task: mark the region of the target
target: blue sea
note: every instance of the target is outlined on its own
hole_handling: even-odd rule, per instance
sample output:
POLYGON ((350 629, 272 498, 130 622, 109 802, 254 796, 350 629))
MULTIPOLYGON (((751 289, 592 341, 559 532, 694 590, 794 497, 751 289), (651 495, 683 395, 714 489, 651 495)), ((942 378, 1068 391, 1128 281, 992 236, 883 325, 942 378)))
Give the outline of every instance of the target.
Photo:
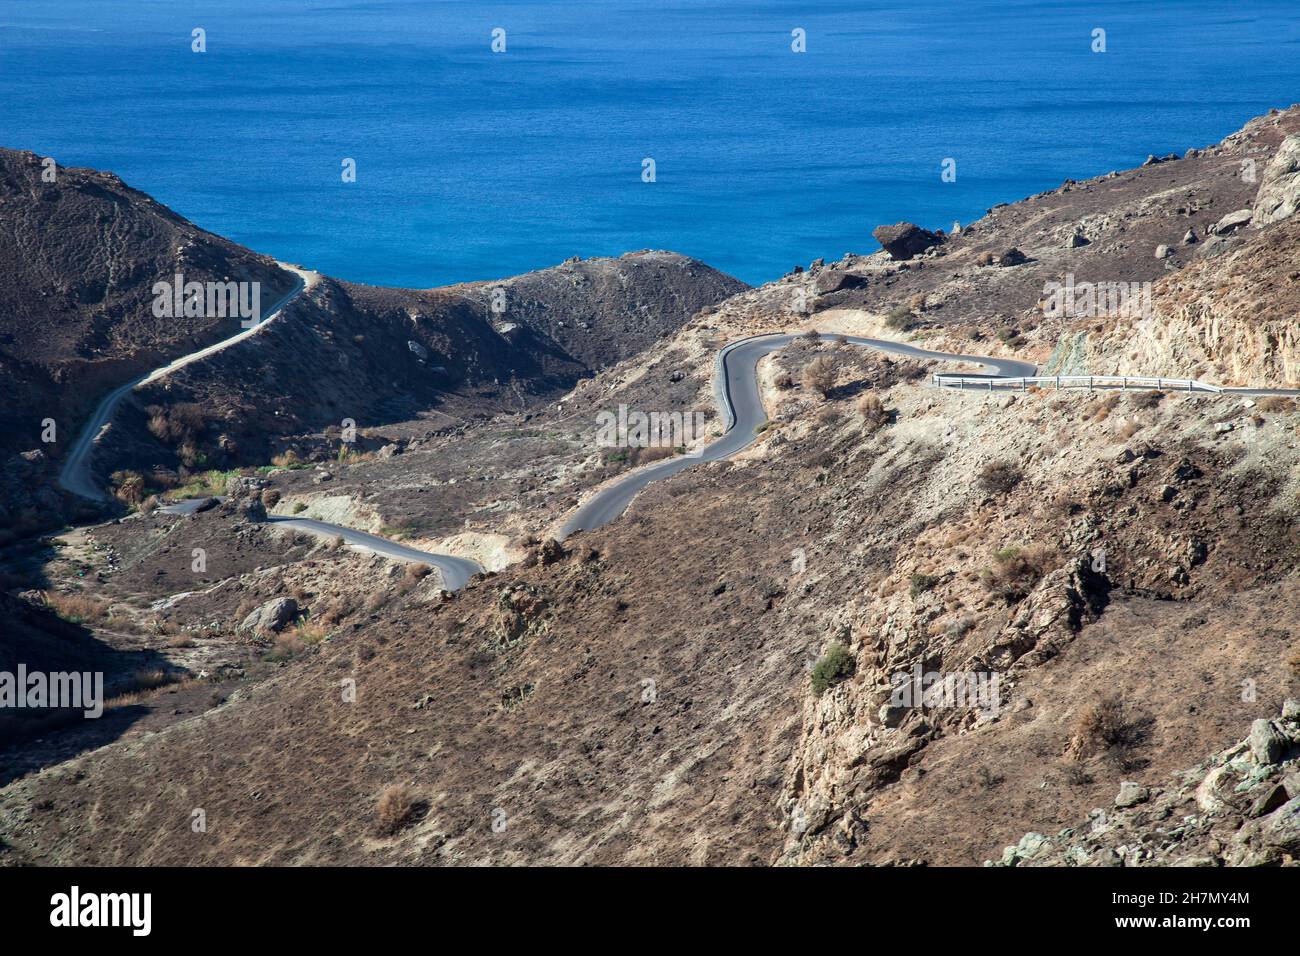
POLYGON ((1300 100, 1300 4, 1295 1, 1121 0, 1081 4, 1009 0, 839 2, 758 0, 645 0, 470 2, 463 0, 0 0, 0 145, 33 150, 62 163, 109 169, 200 225, 265 253, 353 281, 419 287, 515 274, 563 260, 654 247, 688 253, 754 284, 775 278, 799 262, 876 249, 871 228, 905 218, 933 228, 972 221, 993 204, 1220 139, 1251 117, 1300 100), (206 53, 191 52, 193 29, 206 31, 206 53), (341 181, 343 159, 356 162, 356 183, 341 181), (792 51, 794 30, 804 30, 807 52, 792 51), (505 53, 490 49, 497 28, 505 30, 505 53), (641 178, 646 158, 655 160, 655 182, 641 178), (955 182, 941 178, 945 159, 955 161, 955 182), (1105 31, 1105 52, 1092 51, 1098 29, 1105 31))

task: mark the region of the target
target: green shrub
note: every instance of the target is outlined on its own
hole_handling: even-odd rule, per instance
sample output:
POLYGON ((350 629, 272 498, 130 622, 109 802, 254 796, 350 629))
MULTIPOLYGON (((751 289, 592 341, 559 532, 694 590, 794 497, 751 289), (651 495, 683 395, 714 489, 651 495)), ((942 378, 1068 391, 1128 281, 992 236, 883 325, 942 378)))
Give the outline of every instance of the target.
POLYGON ((296 515, 301 513, 307 510, 308 506, 306 503, 300 501, 295 503, 292 509, 292 513, 296 515))
POLYGON ((830 687, 851 676, 856 670, 856 661, 846 646, 838 641, 831 644, 827 651, 816 663, 812 672, 812 689, 815 696, 820 696, 830 687))
POLYGON ((901 305, 888 311, 885 316, 885 324, 891 329, 899 331, 909 330, 914 324, 913 310, 901 305))

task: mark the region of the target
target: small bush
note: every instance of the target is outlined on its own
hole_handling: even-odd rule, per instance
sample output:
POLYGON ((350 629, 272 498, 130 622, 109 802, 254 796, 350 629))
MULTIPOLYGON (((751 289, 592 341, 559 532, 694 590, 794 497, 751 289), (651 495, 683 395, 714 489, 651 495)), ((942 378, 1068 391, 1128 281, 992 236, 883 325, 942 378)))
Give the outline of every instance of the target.
POLYGON ((843 643, 837 641, 831 644, 827 651, 816 663, 812 672, 812 689, 815 696, 820 696, 830 687, 853 675, 856 668, 856 662, 849 650, 843 643))
POLYGON ((307 510, 308 506, 306 503, 299 501, 294 504, 292 508, 292 513, 295 515, 300 514, 307 510))
POLYGON ((169 407, 153 405, 145 409, 150 416, 147 425, 148 429, 157 439, 168 444, 189 443, 205 428, 208 422, 208 415, 203 406, 197 403, 178 403, 169 407))
POLYGON ((409 823, 414 809, 414 798, 410 787, 405 784, 393 784, 384 789, 377 802, 376 814, 378 831, 382 835, 391 835, 409 823))
POLYGON ((1023 479, 1023 473, 1018 465, 1009 461, 998 461, 987 464, 980 472, 978 476, 979 487, 984 491, 991 494, 1006 494, 1015 488, 1023 479))
POLYGON ((142 502, 145 496, 145 484, 143 476, 138 472, 126 470, 114 472, 111 477, 114 495, 128 505, 137 506, 142 502))
POLYGON ((261 500, 265 508, 269 510, 275 507, 281 499, 281 493, 277 489, 271 488, 267 488, 261 492, 261 500))
POLYGON ((982 572, 980 577, 986 587, 1010 603, 1023 599, 1058 560, 1058 556, 1054 550, 1044 545, 1030 545, 1023 547, 1008 547, 993 553, 991 565, 982 572))
POLYGON ((889 422, 889 413, 879 398, 875 395, 869 393, 862 396, 858 404, 858 411, 863 417, 864 430, 871 435, 889 422))
POLYGON ((1156 408, 1165 397, 1165 392, 1154 391, 1144 391, 1136 393, 1131 397, 1131 402, 1134 408, 1142 410, 1150 410, 1156 408))
POLYGON ((284 631, 276 637, 271 649, 265 656, 264 660, 270 663, 284 663, 302 654, 308 648, 308 643, 298 631, 298 629, 284 631))
POLYGON ((818 356, 808 363, 802 370, 801 379, 803 386, 814 390, 824 397, 833 389, 835 380, 835 362, 827 356, 818 356))
POLYGON ((1080 755, 1126 749, 1135 746, 1144 739, 1146 720, 1117 696, 1108 696, 1086 706, 1076 719, 1075 731, 1083 747, 1080 755))
POLYGON ((413 562, 406 565, 406 576, 409 580, 416 581, 422 580, 430 574, 432 569, 428 564, 418 563, 413 562))
POLYGON ((775 386, 780 389, 785 390, 792 388, 794 384, 792 376, 789 372, 781 372, 776 377, 774 381, 775 386))
POLYGON ((1289 670, 1294 677, 1300 679, 1300 645, 1291 652, 1287 662, 1289 670))
POLYGON ((906 331, 912 328, 914 323, 912 311, 905 306, 898 306, 888 311, 885 316, 885 323, 888 328, 898 331, 906 331))
POLYGON ((936 575, 931 575, 919 573, 913 573, 910 578, 910 596, 914 599, 931 590, 941 581, 941 577, 936 575))

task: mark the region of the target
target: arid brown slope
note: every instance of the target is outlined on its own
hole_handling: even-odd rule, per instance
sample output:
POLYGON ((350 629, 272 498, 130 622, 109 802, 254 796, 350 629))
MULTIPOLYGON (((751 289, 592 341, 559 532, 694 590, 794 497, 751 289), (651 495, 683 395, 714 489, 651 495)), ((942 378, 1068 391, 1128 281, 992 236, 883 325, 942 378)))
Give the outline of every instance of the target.
POLYGON ((0 455, 39 446, 42 417, 54 417, 70 442, 77 423, 99 397, 113 385, 239 330, 237 318, 180 317, 162 318, 153 315, 153 284, 183 273, 187 281, 256 281, 262 283, 262 302, 268 306, 293 286, 293 277, 270 260, 201 229, 104 171, 59 167, 55 182, 44 182, 41 156, 0 148, 0 372, 8 399, 0 416, 0 455))
POLYGON ((423 419, 437 429, 492 412, 527 410, 570 389, 583 376, 671 333, 699 311, 744 286, 690 258, 659 252, 574 263, 484 286, 418 291, 370 287, 327 280, 288 310, 284 318, 237 348, 217 353, 133 395, 99 458, 104 473, 145 464, 194 469, 264 463, 298 438, 340 428, 346 418, 363 428, 423 419), (169 435, 160 443, 148 420, 179 405, 201 410, 202 422, 181 440, 169 435), (494 310, 491 295, 497 287, 506 290, 500 311, 494 310))
MULTIPOLYGON (((569 541, 567 557, 547 547, 443 602, 429 579, 380 586, 348 557, 313 556, 307 598, 314 621, 348 588, 375 598, 328 625, 328 638, 266 681, 253 674, 224 706, 16 781, 0 793, 0 832, 14 862, 592 862, 981 863, 1030 830, 1053 833, 1113 798, 1118 778, 1149 786, 1240 738, 1243 723, 1275 715, 1282 697, 1295 694, 1295 616, 1286 600, 1300 571, 1295 403, 1237 397, 1032 391, 990 396, 930 389, 924 366, 803 339, 759 369, 773 423, 757 446, 730 463, 701 465, 647 490, 621 520, 569 541), (970 707, 899 708, 889 703, 890 677, 918 665, 946 672, 997 671, 1005 680, 996 719, 970 707), (381 835, 374 812, 382 789, 408 783, 417 802, 405 826, 381 835), (1093 740, 1089 707, 1111 694, 1125 707, 1123 734, 1093 740), (837 643, 852 664, 816 696, 806 671, 837 643), (800 384, 809 361, 824 355, 834 366, 826 396, 800 384), (210 815, 207 835, 189 831, 190 812, 201 805, 210 815), (341 699, 346 679, 357 680, 356 703, 341 699)), ((416 444, 412 454, 342 465, 324 488, 302 474, 270 476, 274 486, 344 512, 357 497, 382 514, 384 490, 411 500, 423 464, 434 462, 429 505, 412 506, 441 535, 455 522, 435 512, 465 507, 480 532, 509 523, 514 534, 555 522, 607 464, 587 439, 593 413, 617 400, 706 404, 715 346, 741 335, 811 324, 790 311, 795 293, 827 270, 741 294, 689 322, 657 351, 604 370, 561 403, 416 444), (503 441, 550 450, 534 473, 516 449, 497 469, 490 450, 503 441), (483 451, 436 457, 453 440, 483 451)), ((999 280, 1027 267, 967 265, 996 303, 975 294, 968 319, 921 329, 911 340, 955 347, 1035 312, 1043 277, 999 280)), ((1143 245, 1179 215, 1151 175, 1201 168, 1180 159, 1112 178, 1153 188, 1126 195, 1097 252, 1131 229, 1143 245)), ((278 577, 238 566, 210 593, 175 600, 171 620, 234 626, 241 596, 269 597, 278 577)), ((813 320, 824 331, 906 336, 878 314, 822 307, 813 320)), ((948 273, 876 257, 856 269, 948 295, 948 273)), ((1292 112, 1254 123, 1211 157, 1232 165, 1295 118, 1292 112)), ((1066 326, 1043 323, 986 350, 1048 358, 1066 326)), ((1036 200, 997 212, 1016 228, 995 237, 1032 253, 1036 200)), ((152 599, 147 572, 176 557, 142 548, 121 583, 152 599)), ((1203 270, 1241 268, 1233 253, 1253 240, 1237 235, 1203 270)), ((172 544, 179 552, 222 528, 199 520, 172 544)), ((1139 280, 1151 274, 1134 253, 1132 271, 1092 277, 1139 280)), ((1286 237, 1286 222, 1269 224, 1258 236, 1286 237)), ((1270 271, 1286 256, 1260 257, 1270 271)))

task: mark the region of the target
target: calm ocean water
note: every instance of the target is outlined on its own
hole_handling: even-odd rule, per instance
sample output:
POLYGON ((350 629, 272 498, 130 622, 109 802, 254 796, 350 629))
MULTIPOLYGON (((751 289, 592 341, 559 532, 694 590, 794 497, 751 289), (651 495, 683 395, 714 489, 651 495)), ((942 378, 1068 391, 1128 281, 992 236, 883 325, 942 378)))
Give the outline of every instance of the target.
POLYGON ((816 257, 874 250, 873 226, 906 218, 934 228, 975 219, 989 206, 1168 152, 1212 143, 1266 109, 1300 101, 1300 6, 1295 0, 1063 3, 975 0, 954 3, 647 0, 468 2, 464 0, 212 0, 0 0, 0 144, 55 156, 63 164, 109 168, 202 226, 264 252, 355 281, 420 287, 506 275, 582 257, 656 246, 688 253, 750 282, 763 282, 816 257), (206 29, 208 53, 189 50, 194 27, 206 29), (341 182, 340 161, 356 159, 357 183, 341 182), (807 53, 790 51, 794 28, 807 31, 807 53), (506 29, 506 53, 488 48, 495 27, 506 29), (1090 51, 1094 28, 1105 29, 1107 53, 1090 51), (645 157, 656 160, 657 182, 641 182, 645 157), (956 160, 956 182, 940 180, 943 159, 956 160))

